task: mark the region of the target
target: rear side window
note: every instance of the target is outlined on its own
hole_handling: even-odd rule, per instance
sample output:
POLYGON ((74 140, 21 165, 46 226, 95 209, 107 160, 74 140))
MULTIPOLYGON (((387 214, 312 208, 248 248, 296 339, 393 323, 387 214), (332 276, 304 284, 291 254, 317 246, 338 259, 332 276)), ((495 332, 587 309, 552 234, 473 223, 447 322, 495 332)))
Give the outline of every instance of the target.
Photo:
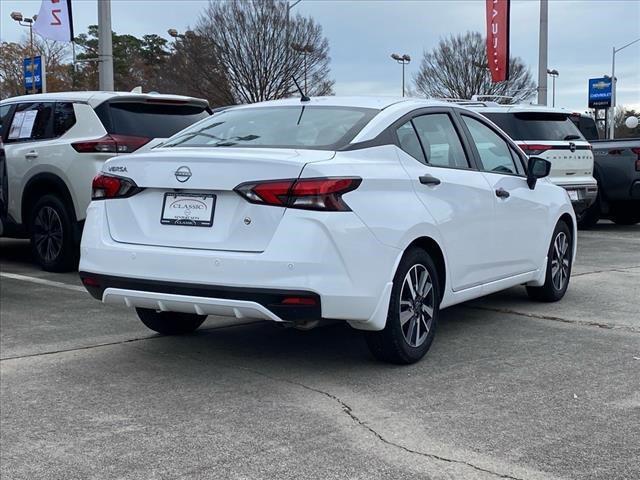
POLYGON ((599 140, 599 135, 598 130, 596 126, 595 120, 591 117, 577 114, 570 117, 571 121, 576 125, 585 139, 589 141, 594 140, 599 140))
POLYGON ((151 138, 168 138, 203 118, 207 118, 209 114, 204 106, 166 104, 134 102, 106 102, 98 106, 95 110, 108 133, 122 135, 151 138))
POLYGON ((512 139, 522 141, 557 141, 584 140, 584 138, 576 126, 571 120, 567 114, 548 112, 522 112, 514 113, 480 112, 492 121, 508 134, 512 139))
POLYGON ((41 140, 54 138, 53 117, 54 103, 23 103, 18 105, 14 114, 7 137, 7 142, 37 140, 41 140))
POLYGON ((76 122, 73 104, 69 102, 57 102, 55 105, 54 128, 54 136, 58 137, 66 133, 76 122))
POLYGON ((426 155, 428 164, 436 166, 455 168, 469 168, 469 164, 467 158, 456 130, 449 116, 448 114, 430 114, 417 117, 413 120, 415 127, 426 155))
POLYGON ((479 155, 483 170, 491 173, 518 174, 517 168, 514 162, 509 144, 490 128, 479 121, 473 118, 463 115, 463 120, 467 126, 474 141, 479 155))

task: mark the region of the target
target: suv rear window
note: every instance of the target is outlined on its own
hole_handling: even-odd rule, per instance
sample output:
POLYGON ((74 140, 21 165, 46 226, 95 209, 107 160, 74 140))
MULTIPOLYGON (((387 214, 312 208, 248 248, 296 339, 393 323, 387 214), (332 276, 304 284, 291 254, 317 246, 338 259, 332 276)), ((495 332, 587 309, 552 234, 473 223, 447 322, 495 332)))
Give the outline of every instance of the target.
POLYGON ((106 102, 98 106, 95 110, 108 133, 151 138, 167 138, 200 120, 209 116, 206 106, 182 105, 135 102, 106 102))
POLYGON ((513 140, 528 141, 553 141, 576 140, 584 140, 584 138, 576 126, 570 119, 568 114, 545 112, 519 112, 517 113, 479 112, 492 121, 508 134, 513 140))
POLYGON ((187 146, 192 147, 250 147, 334 150, 347 145, 366 124, 379 112, 375 109, 349 107, 317 106, 291 106, 230 109, 213 115, 210 119, 193 128, 186 130, 164 144, 165 147, 187 146))

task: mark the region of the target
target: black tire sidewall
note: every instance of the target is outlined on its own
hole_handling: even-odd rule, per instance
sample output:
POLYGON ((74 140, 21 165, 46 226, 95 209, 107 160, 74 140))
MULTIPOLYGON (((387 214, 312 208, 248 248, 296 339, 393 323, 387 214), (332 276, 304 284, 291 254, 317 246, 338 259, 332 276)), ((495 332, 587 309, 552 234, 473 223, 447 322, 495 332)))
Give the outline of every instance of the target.
POLYGON ((31 210, 29 217, 29 229, 31 240, 32 253, 35 260, 44 270, 57 272, 68 271, 77 268, 78 258, 79 254, 75 228, 75 219, 68 206, 58 197, 54 195, 45 195, 39 199, 31 210), (53 208, 59 216, 62 226, 62 247, 58 256, 51 261, 46 261, 39 253, 36 247, 34 237, 34 225, 37 214, 45 207, 53 208))
POLYGON ((136 313, 143 324, 148 328, 158 333, 165 335, 179 335, 191 333, 197 329, 206 319, 206 315, 200 315, 177 312, 162 312, 144 308, 136 308, 136 313))
POLYGON ((382 333, 386 341, 391 344, 386 346, 396 353, 396 358, 392 358, 391 361, 404 364, 413 363, 421 359, 429 349, 435 335, 439 315, 440 289, 436 267, 430 256, 424 249, 412 249, 406 253, 399 265, 394 278, 386 325, 382 333), (431 278, 434 298, 433 318, 430 330, 424 343, 418 347, 412 347, 407 342, 401 328, 399 315, 400 307, 400 296, 405 276, 412 267, 418 264, 423 265, 427 270, 431 278))
POLYGON ((568 225, 563 220, 557 224, 553 234, 549 248, 546 275, 546 279, 544 287, 553 298, 555 300, 561 299, 565 294, 569 284, 573 265, 573 259, 574 241, 572 232, 568 225), (569 258, 568 277, 562 289, 559 290, 554 287, 552 276, 552 261, 555 241, 560 232, 565 233, 569 242, 570 255, 569 258))

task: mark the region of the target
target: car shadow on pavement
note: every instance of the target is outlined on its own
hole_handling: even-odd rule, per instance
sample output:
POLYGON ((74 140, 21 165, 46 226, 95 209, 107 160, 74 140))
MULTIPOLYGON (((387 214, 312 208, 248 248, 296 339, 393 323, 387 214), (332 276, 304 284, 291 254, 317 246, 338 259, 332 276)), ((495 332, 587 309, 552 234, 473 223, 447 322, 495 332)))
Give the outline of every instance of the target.
POLYGON ((22 264, 26 263, 28 264, 33 262, 31 252, 29 240, 12 239, 0 238, 0 262, 5 263, 22 264))

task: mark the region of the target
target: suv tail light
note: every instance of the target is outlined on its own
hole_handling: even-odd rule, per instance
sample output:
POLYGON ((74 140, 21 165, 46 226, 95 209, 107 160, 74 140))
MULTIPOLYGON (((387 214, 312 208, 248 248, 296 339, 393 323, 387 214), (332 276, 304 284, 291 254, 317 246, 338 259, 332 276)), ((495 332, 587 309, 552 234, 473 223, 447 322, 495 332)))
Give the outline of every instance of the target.
POLYGON ((92 180, 92 200, 110 199, 117 198, 124 198, 129 197, 141 191, 143 188, 138 187, 133 180, 123 177, 108 175, 100 173, 92 180))
POLYGON ((94 140, 75 142, 71 144, 76 151, 82 153, 131 153, 149 142, 152 138, 112 134, 108 134, 103 137, 94 140))
POLYGON ((352 211, 342 199, 342 195, 356 189, 363 179, 355 177, 327 177, 325 178, 291 179, 244 183, 237 186, 234 190, 245 199, 251 203, 311 210, 332 211, 352 211))
POLYGON ((637 158, 635 162, 635 170, 640 172, 640 148, 638 147, 632 147, 631 149, 633 153, 637 154, 637 158))
POLYGON ((529 144, 522 143, 518 143, 521 149, 529 156, 533 156, 538 155, 544 152, 553 148, 553 147, 549 145, 529 144))

